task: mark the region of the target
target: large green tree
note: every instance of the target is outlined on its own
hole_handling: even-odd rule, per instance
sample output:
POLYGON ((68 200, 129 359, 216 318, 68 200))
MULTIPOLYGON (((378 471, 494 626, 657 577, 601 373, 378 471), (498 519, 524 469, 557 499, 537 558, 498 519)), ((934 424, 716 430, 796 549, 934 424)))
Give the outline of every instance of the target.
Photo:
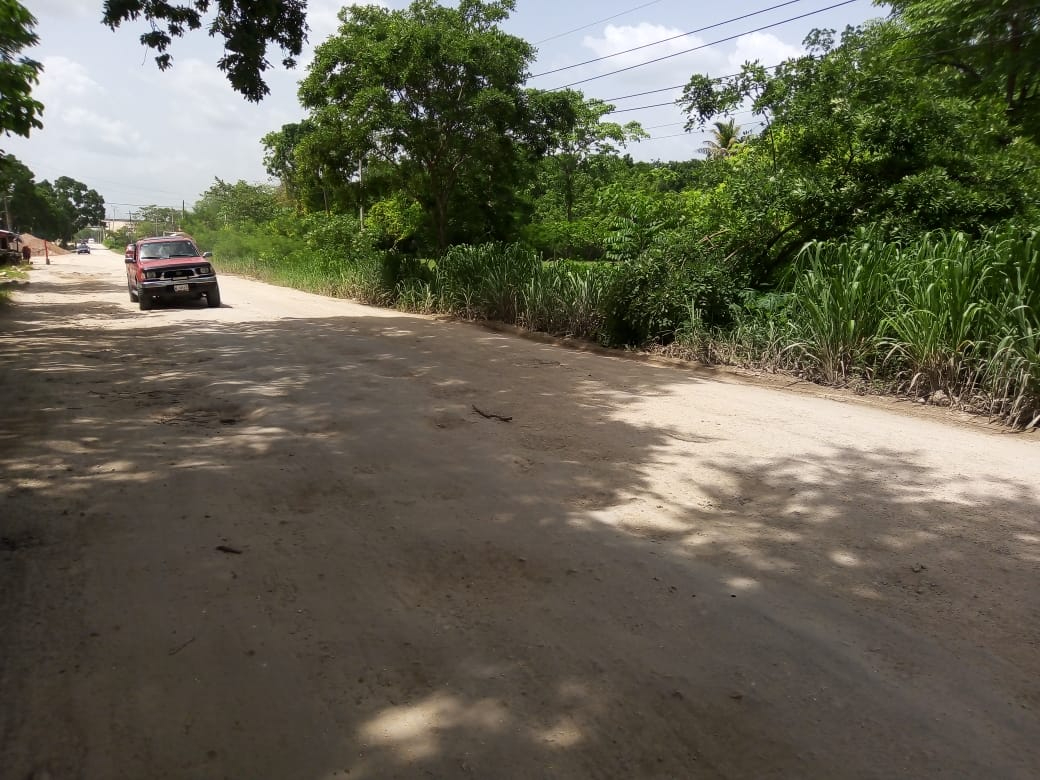
POLYGON ((623 124, 605 120, 614 107, 596 99, 587 100, 580 92, 563 90, 534 95, 535 101, 544 104, 549 121, 551 143, 548 153, 539 163, 531 189, 534 205, 533 222, 523 230, 525 239, 550 256, 593 259, 603 256, 605 235, 598 195, 599 190, 627 172, 627 165, 618 153, 628 143, 647 136, 636 121, 623 124))
POLYGON ((29 232, 48 238, 57 238, 60 219, 51 200, 46 197, 46 193, 41 191, 32 171, 12 154, 0 154, 0 191, 8 195, 8 208, 11 218, 12 227, 18 232, 29 232))
POLYGON ((314 61, 300 88, 301 103, 312 112, 315 133, 326 131, 336 138, 336 154, 379 158, 395 167, 402 188, 428 211, 434 246, 442 250, 456 239, 501 233, 501 222, 514 213, 517 185, 531 156, 548 148, 544 121, 523 85, 534 51, 527 42, 503 32, 499 26, 516 4, 512 1, 461 0, 453 9, 428 0, 418 0, 402 11, 373 6, 343 8, 339 32, 317 48, 314 61))
MULTIPOLYGON (((264 163, 269 174, 278 178, 290 198, 302 210, 344 211, 356 209, 362 201, 359 170, 363 155, 344 142, 343 119, 329 111, 321 122, 305 119, 301 122, 284 125, 280 130, 268 134, 261 139, 265 149, 264 163)), ((368 161, 370 169, 373 160, 368 161)))
POLYGON ((45 180, 37 184, 32 182, 31 172, 19 163, 11 163, 10 158, 0 170, 0 176, 5 169, 16 178, 15 191, 17 197, 12 198, 13 209, 19 221, 18 225, 22 230, 66 243, 85 227, 98 225, 104 218, 104 200, 100 194, 83 183, 69 177, 58 177, 53 183, 45 180))
POLYGON ((939 74, 960 94, 976 98, 991 94, 999 98, 1013 125, 1035 140, 1040 140, 1040 5, 1022 0, 885 0, 884 5, 891 7, 895 19, 902 24, 912 45, 913 56, 933 73, 939 74))
POLYGON ((34 31, 36 19, 25 7, 15 0, 0 0, 0 134, 29 137, 31 130, 43 127, 40 118, 44 106, 30 96, 38 80, 43 65, 22 54, 23 50, 37 44, 38 38, 34 31))
POLYGON ((302 205, 308 205, 309 195, 314 178, 309 170, 306 162, 299 153, 300 141, 311 132, 311 123, 308 119, 301 122, 284 124, 280 130, 268 133, 261 140, 264 150, 264 163, 267 173, 279 180, 287 196, 293 201, 302 205))
POLYGON ((67 217, 68 229, 62 232, 61 238, 67 242, 84 227, 99 225, 105 215, 105 205, 103 197, 95 190, 82 183, 65 175, 54 180, 53 189, 58 205, 67 217))

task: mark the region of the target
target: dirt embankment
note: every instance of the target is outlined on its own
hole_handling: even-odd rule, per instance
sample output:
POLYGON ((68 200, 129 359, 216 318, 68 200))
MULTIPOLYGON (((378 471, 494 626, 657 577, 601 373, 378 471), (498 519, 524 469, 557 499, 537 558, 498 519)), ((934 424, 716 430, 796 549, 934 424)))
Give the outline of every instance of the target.
POLYGON ((47 247, 46 251, 51 255, 65 255, 72 252, 61 247, 55 242, 46 242, 42 239, 27 233, 20 234, 21 245, 28 245, 32 251, 34 257, 45 257, 45 242, 47 247))

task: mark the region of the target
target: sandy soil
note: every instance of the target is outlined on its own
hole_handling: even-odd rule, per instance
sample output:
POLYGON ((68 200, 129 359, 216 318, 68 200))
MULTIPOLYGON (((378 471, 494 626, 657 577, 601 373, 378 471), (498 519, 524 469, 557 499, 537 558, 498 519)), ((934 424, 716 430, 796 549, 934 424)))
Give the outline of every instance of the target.
MULTIPOLYGON (((53 242, 47 242, 29 233, 21 233, 20 238, 22 244, 30 246, 34 258, 39 257, 39 263, 45 264, 45 256, 53 257, 57 255, 64 255, 72 253, 53 242)), ((91 247, 96 251, 108 251, 97 247, 91 247)))
POLYGON ((0 778, 490 778, 1037 777, 1040 770, 1040 439, 948 424, 912 414, 762 387, 735 379, 567 350, 473 327, 374 309, 226 277, 219 311, 194 306, 141 313, 128 300, 119 255, 61 256, 35 272, 0 320, 0 778))

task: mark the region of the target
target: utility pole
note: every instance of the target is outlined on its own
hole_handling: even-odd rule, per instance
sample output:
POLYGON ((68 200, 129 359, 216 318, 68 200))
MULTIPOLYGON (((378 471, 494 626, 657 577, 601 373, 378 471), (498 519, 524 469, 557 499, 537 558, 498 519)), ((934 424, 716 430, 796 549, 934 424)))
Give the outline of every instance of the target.
POLYGON ((5 191, 3 197, 4 207, 6 222, 6 228, 9 232, 12 230, 9 206, 9 202, 13 189, 13 185, 11 190, 5 191))

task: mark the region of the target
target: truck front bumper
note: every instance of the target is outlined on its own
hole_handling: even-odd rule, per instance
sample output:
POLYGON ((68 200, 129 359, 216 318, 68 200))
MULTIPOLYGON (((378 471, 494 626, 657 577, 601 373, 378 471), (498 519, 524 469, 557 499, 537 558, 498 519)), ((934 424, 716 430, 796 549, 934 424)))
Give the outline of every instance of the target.
POLYGON ((163 299, 196 298, 218 288, 216 275, 211 276, 192 277, 177 279, 165 279, 143 280, 140 285, 140 292, 153 298, 163 299))

